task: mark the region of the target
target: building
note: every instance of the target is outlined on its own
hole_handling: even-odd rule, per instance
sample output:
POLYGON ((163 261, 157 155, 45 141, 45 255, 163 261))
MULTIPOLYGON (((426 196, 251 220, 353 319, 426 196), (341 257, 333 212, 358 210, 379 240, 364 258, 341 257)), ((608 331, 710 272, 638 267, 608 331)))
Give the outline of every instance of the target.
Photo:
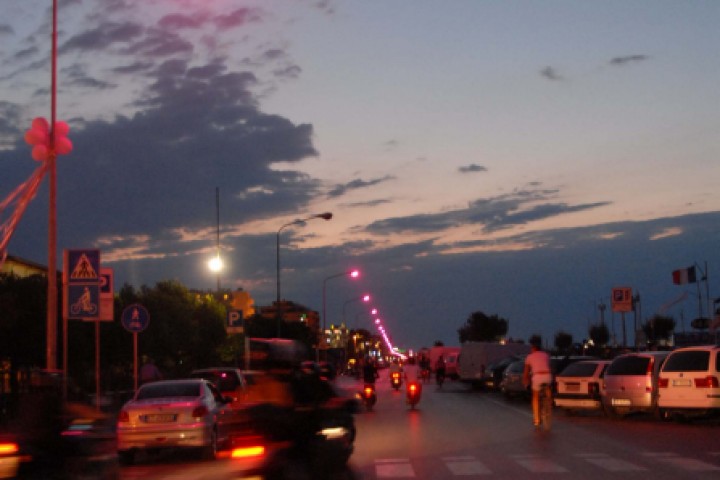
MULTIPOLYGON (((19 277, 28 277, 34 275, 38 275, 47 276, 47 267, 44 265, 20 258, 16 256, 8 255, 0 270, 0 274, 15 275, 19 277)), ((60 277, 62 272, 57 272, 60 277)))
POLYGON ((282 300, 280 303, 276 302, 269 306, 259 307, 259 313, 263 318, 270 319, 276 319, 279 315, 285 322, 301 322, 306 324, 311 331, 319 332, 320 318, 319 313, 304 306, 288 300, 282 300))

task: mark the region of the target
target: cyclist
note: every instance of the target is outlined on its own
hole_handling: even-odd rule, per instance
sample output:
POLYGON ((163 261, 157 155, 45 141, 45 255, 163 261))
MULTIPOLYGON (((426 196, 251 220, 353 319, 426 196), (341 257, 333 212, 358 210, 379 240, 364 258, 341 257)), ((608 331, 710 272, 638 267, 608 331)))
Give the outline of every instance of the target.
POLYGON ((533 422, 534 426, 539 427, 541 418, 540 413, 539 395, 542 388, 546 397, 546 401, 550 401, 551 395, 550 387, 552 380, 552 375, 549 355, 541 349, 541 340, 539 336, 535 335, 530 339, 531 353, 526 357, 523 375, 523 383, 526 387, 531 385, 532 393, 532 402, 533 422))

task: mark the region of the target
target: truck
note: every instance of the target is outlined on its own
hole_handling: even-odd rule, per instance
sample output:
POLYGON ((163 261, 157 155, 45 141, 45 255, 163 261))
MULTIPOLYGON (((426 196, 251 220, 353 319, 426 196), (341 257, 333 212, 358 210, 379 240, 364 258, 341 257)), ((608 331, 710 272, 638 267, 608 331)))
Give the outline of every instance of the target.
POLYGON ((441 346, 432 346, 427 353, 430 359, 430 364, 432 372, 434 373, 437 360, 442 355, 445 362, 446 374, 447 378, 458 379, 457 361, 461 348, 456 346, 455 347, 441 346))
POLYGON ((459 380, 465 383, 472 384, 473 386, 480 385, 486 369, 491 363, 506 357, 513 356, 523 356, 530 353, 530 346, 522 343, 475 342, 465 342, 461 345, 457 368, 459 380))

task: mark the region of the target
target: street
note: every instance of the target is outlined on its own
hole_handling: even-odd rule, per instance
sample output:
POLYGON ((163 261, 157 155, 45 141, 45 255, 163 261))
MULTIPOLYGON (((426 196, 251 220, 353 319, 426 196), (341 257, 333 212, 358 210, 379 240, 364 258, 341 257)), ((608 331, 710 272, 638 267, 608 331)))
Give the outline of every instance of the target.
MULTIPOLYGON (((524 479, 538 475, 544 478, 569 478, 600 479, 612 474, 614 478, 695 479, 716 479, 720 474, 720 453, 719 422, 706 420, 689 423, 661 422, 647 416, 618 419, 609 419, 600 414, 580 414, 569 416, 555 409, 551 432, 536 432, 532 426, 529 402, 521 399, 508 401, 498 394, 471 390, 466 385, 448 380, 440 390, 432 383, 425 385, 422 399, 416 410, 409 410, 404 401, 404 391, 391 390, 385 369, 377 385, 378 400, 373 410, 356 415, 358 434, 347 478, 369 480, 418 479, 439 480, 478 478, 524 479)), ((226 461, 207 462, 189 461, 181 455, 162 455, 157 458, 140 459, 137 465, 122 468, 122 478, 184 479, 205 478, 234 478, 226 461)), ((337 380, 338 386, 354 391, 361 387, 360 382, 343 376, 337 380)))

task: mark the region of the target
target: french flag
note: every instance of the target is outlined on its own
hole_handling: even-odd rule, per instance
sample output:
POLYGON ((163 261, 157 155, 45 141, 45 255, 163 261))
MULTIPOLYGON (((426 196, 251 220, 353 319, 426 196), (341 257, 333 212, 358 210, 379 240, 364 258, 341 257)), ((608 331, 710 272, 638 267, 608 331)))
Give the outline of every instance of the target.
POLYGON ((685 284, 690 283, 696 283, 696 277, 695 266, 692 266, 685 269, 676 270, 672 272, 673 283, 677 285, 685 284))

